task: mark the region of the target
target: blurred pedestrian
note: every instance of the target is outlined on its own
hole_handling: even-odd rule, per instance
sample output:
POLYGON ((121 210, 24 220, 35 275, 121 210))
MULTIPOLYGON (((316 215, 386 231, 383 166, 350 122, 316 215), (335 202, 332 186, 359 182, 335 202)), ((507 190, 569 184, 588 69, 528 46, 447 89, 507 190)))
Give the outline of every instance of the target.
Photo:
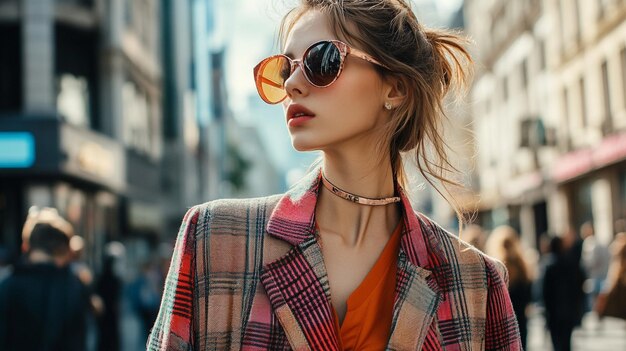
POLYGON ((527 329, 527 308, 531 300, 532 294, 532 286, 531 271, 528 263, 524 257, 518 233, 510 226, 504 225, 496 228, 492 231, 487 240, 485 253, 503 262, 508 270, 509 276, 509 283, 508 288, 514 310, 519 326, 523 348, 526 349, 527 329))
POLYGON ((13 270, 13 268, 11 262, 10 251, 4 247, 0 247, 0 283, 10 276, 13 270))
POLYGON ((94 350, 98 341, 98 332, 97 317, 101 316, 104 312, 104 304, 101 298, 95 290, 94 276, 92 270, 86 262, 84 258, 85 246, 85 241, 80 235, 73 235, 70 241, 70 256, 69 269, 74 273, 84 286, 89 296, 90 308, 90 312, 87 318, 87 346, 89 350, 94 350))
POLYGON ((491 259, 412 208, 404 186, 408 185, 407 174, 420 171, 431 181, 455 182, 446 179, 451 162, 446 156, 446 138, 442 130, 445 93, 467 78, 472 60, 459 34, 424 27, 411 8, 411 0, 303 0, 285 16, 280 28, 282 53, 262 59, 253 71, 258 94, 268 104, 282 103, 294 148, 304 151, 320 150, 322 156, 301 181, 285 194, 254 199, 213 201, 190 209, 184 219, 172 258, 161 309, 148 343, 149 350, 178 349, 332 350, 343 349, 370 350, 443 349, 456 350, 493 349, 520 350, 521 342, 506 284, 506 269, 501 262, 491 259), (403 162, 409 153, 414 163, 403 162))
POLYGON ((595 302, 597 296, 601 291, 607 276, 610 258, 610 254, 607 246, 602 243, 596 238, 592 222, 587 222, 581 226, 581 235, 583 239, 581 262, 586 273, 587 279, 585 286, 585 291, 587 294, 587 303, 586 310, 590 311, 595 302))
POLYGON ((64 219, 60 217, 55 209, 47 208, 40 209, 32 208, 25 223, 22 235, 26 260, 16 265, 13 274, 0 284, 0 350, 6 351, 18 350, 23 351, 35 350, 60 351, 83 351, 86 347, 86 316, 88 312, 88 297, 84 287, 68 267, 70 256, 69 241, 73 234, 72 226, 64 219))
POLYGON ((545 308, 547 325, 550 331, 554 351, 571 351, 571 338, 573 330, 579 323, 583 313, 584 299, 583 285, 584 281, 584 274, 581 267, 573 261, 566 250, 560 237, 553 237, 550 242, 550 252, 543 276, 542 292, 545 308))
POLYGON ((121 306, 122 280, 117 275, 114 269, 116 262, 116 256, 110 252, 106 252, 103 266, 103 270, 96 284, 96 291, 103 301, 103 311, 98 318, 98 327, 99 331, 98 340, 98 351, 118 351, 120 348, 120 331, 119 333, 121 306))
POLYGON ((563 255, 564 260, 569 261, 570 267, 578 267, 573 271, 577 276, 575 281, 583 281, 582 293, 580 302, 576 304, 576 310, 580 309, 579 314, 578 312, 579 317, 574 326, 580 326, 582 323, 582 318, 585 312, 589 311, 584 287, 584 283, 587 279, 587 275, 582 263, 583 242, 584 243, 582 236, 584 231, 585 235, 589 232, 583 222, 578 232, 570 225, 562 237, 562 242, 564 257, 563 255))
POLYGON ((163 283, 162 274, 158 264, 151 260, 142 264, 139 276, 130 284, 129 288, 131 305, 141 321, 144 337, 148 336, 151 327, 154 323, 158 314, 161 297, 163 283))
POLYGON ((605 288, 598 299, 596 310, 600 317, 609 316, 626 320, 626 232, 622 232, 617 234, 610 246, 611 260, 609 271, 605 288))
MULTIPOLYGON (((580 235, 576 231, 573 227, 569 226, 562 237, 563 253, 567 259, 571 261, 572 264, 576 264, 580 265, 581 263, 583 245, 583 241, 580 235)), ((580 229, 585 231, 584 225, 580 229)))

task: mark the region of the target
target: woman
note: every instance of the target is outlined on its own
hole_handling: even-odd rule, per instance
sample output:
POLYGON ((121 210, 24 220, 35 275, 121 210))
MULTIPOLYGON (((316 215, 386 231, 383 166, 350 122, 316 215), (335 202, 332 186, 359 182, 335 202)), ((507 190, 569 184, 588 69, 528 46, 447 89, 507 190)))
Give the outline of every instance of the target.
POLYGON ((611 262, 609 268, 609 272, 605 289, 601 294, 597 303, 596 309, 601 318, 608 316, 626 320, 626 232, 620 232, 615 237, 610 247, 611 257, 611 262))
MULTIPOLYGON (((268 103, 283 103, 293 146, 299 151, 322 150, 322 163, 284 195, 244 200, 221 200, 194 207, 185 216, 165 288, 163 304, 148 344, 150 350, 231 349, 262 350, 358 350, 521 349, 519 335, 507 290, 505 267, 466 245, 421 214, 414 212, 403 189, 404 181, 400 152, 409 151, 425 155, 424 144, 431 143, 439 156, 443 156, 443 141, 439 129, 442 100, 456 78, 465 78, 459 59, 467 55, 456 36, 424 29, 403 0, 305 0, 285 17, 280 35, 284 54, 264 59, 254 70, 259 95, 268 103)), ((418 161, 420 169, 440 179, 445 166, 424 158, 418 161)))
POLYGON ((528 264, 523 255, 518 233, 510 226, 503 225, 494 229, 490 235, 486 243, 486 253, 504 263, 509 275, 509 282, 508 289, 514 310, 519 326, 523 349, 526 349, 527 324, 526 309, 531 300, 532 282, 528 264))

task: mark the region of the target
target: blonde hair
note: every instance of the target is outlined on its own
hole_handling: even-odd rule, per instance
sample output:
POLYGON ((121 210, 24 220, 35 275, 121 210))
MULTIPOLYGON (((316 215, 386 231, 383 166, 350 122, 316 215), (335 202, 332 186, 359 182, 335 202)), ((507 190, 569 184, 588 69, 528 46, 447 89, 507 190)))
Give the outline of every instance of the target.
POLYGON ((32 232, 35 226, 39 224, 46 224, 56 229, 66 235, 69 240, 74 234, 73 226, 69 222, 59 215, 58 211, 54 208, 46 207, 40 208, 32 205, 28 212, 27 218, 23 226, 22 233, 22 240, 24 243, 28 243, 32 232))
MULTIPOLYGON (((338 37, 360 47, 390 69, 376 68, 383 78, 390 77, 398 79, 407 93, 407 98, 393 110, 390 120, 378 145, 380 150, 389 150, 393 174, 400 185, 407 189, 408 182, 402 163, 402 153, 410 153, 422 175, 453 207, 462 226, 464 220, 461 208, 452 195, 448 186, 463 187, 459 183, 447 177, 448 173, 459 173, 458 169, 452 165, 447 155, 449 147, 443 137, 442 126, 446 117, 443 106, 443 100, 449 91, 467 85, 470 79, 472 59, 464 46, 468 41, 453 31, 426 29, 418 20, 407 2, 403 0, 300 0, 300 5, 292 9, 283 19, 280 29, 279 39, 283 47, 289 33, 297 21, 310 10, 316 10, 328 16, 332 28, 338 37), (449 197, 445 196, 430 178, 439 180, 449 197)), ((384 161, 385 155, 380 154, 380 161, 384 161)))
POLYGON ((504 225, 494 229, 488 238, 485 247, 485 253, 503 262, 509 273, 509 280, 511 285, 518 283, 526 283, 531 281, 531 277, 529 271, 528 263, 523 257, 521 245, 518 234, 512 227, 504 225))

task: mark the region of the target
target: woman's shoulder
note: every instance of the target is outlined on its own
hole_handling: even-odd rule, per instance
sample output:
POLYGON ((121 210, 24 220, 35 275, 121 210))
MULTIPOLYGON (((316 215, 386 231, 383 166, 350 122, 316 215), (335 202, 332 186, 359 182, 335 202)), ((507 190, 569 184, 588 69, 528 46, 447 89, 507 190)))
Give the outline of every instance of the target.
POLYGON ((266 197, 231 199, 219 199, 199 204, 189 208, 183 219, 179 232, 197 243, 206 241, 223 243, 229 241, 238 242, 239 239, 252 236, 259 237, 264 235, 267 222, 274 208, 280 199, 282 195, 272 195, 266 197))
POLYGON ((447 259, 450 264, 458 265, 462 267, 466 267, 470 270, 474 270, 478 267, 482 267, 488 276, 498 276, 508 282, 508 273, 504 264, 500 261, 486 254, 469 243, 461 239, 458 234, 454 234, 433 220, 421 213, 417 212, 415 213, 430 236, 438 242, 442 253, 447 259))
POLYGON ((233 198, 217 199, 193 206, 189 211, 214 217, 219 216, 225 216, 230 218, 237 217, 248 217, 252 211, 262 211, 265 213, 269 212, 268 215, 283 195, 281 194, 277 194, 263 197, 249 198, 233 198))

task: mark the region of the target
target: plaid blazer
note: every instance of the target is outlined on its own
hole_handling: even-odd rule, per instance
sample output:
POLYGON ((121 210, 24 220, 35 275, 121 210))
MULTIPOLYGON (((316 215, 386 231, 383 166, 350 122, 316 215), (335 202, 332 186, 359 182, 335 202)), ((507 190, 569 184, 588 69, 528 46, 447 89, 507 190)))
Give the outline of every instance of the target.
MULTIPOLYGON (((194 207, 187 212, 181 226, 166 282, 160 311, 148 341, 148 350, 338 350, 338 338, 331 311, 329 283, 320 247, 315 237, 315 206, 320 185, 320 173, 318 168, 285 194, 246 200, 218 200, 194 207)), ((391 335, 386 350, 522 350, 518 327, 507 290, 507 274, 503 264, 486 256, 419 213, 414 212, 403 189, 398 188, 402 201, 404 227, 397 262, 398 268, 391 335)))

